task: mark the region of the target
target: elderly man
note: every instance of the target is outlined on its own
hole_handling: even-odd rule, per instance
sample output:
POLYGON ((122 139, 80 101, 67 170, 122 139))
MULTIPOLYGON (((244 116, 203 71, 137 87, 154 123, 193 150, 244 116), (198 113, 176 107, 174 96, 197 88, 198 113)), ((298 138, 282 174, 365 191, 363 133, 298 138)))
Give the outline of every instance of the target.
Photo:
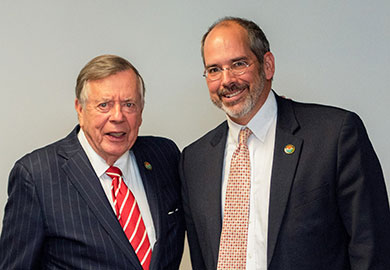
POLYGON ((241 269, 302 270, 325 269, 329 270, 366 269, 390 269, 390 211, 383 176, 379 162, 362 123, 357 115, 342 109, 312 104, 304 104, 281 98, 270 89, 275 69, 275 62, 265 35, 255 23, 241 18, 224 18, 209 28, 202 41, 202 51, 206 80, 212 102, 226 112, 228 120, 183 150, 180 173, 182 180, 183 198, 191 257, 194 269, 241 269))
POLYGON ((92 59, 81 71, 77 79, 75 107, 78 114, 79 124, 66 138, 26 155, 16 163, 10 174, 8 191, 9 197, 6 207, 0 243, 0 269, 178 269, 182 256, 184 236, 184 220, 181 207, 180 191, 177 168, 180 153, 173 141, 163 138, 138 136, 144 103, 144 86, 142 78, 134 66, 124 59, 113 55, 104 55, 92 59))

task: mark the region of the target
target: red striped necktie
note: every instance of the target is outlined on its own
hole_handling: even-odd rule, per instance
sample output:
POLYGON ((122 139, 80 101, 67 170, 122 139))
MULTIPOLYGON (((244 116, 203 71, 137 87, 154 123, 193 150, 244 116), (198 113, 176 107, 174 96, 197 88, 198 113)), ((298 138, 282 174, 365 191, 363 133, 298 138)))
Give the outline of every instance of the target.
POLYGON ((152 253, 148 236, 146 230, 144 222, 143 222, 139 208, 134 196, 123 181, 121 169, 111 166, 105 173, 112 178, 112 194, 116 213, 118 220, 122 227, 134 250, 144 270, 149 270, 149 267, 152 253))

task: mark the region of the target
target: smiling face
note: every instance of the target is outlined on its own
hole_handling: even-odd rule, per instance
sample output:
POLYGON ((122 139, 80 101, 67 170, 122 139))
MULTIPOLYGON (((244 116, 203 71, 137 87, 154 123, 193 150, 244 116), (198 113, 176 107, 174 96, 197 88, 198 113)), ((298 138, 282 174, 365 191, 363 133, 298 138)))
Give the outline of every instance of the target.
POLYGON ((266 58, 273 55, 269 52, 265 55, 263 67, 260 65, 255 55, 250 49, 246 30, 242 27, 235 23, 231 23, 217 26, 210 32, 205 40, 204 47, 204 56, 205 68, 215 67, 224 68, 229 67, 233 62, 241 60, 245 61, 250 65, 245 73, 240 75, 234 75, 228 70, 224 70, 221 79, 213 81, 206 79, 211 99, 214 104, 225 111, 233 121, 242 125, 247 124, 265 102, 271 87, 271 78, 269 72, 263 68, 270 62, 266 58))
POLYGON ((139 128, 142 122, 142 115, 143 105, 139 83, 139 79, 132 70, 126 70, 99 80, 88 81, 84 91, 87 91, 87 99, 83 105, 76 98, 75 105, 78 116, 80 125, 89 143, 94 150, 99 155, 106 161, 108 165, 112 165, 116 160, 132 147, 138 135, 139 128))

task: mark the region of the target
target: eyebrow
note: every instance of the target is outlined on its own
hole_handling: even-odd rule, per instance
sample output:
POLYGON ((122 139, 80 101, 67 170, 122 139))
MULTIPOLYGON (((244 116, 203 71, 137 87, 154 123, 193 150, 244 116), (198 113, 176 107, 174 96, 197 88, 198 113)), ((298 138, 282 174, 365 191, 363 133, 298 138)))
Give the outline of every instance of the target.
MULTIPOLYGON (((113 102, 113 100, 109 97, 103 97, 99 99, 95 99, 94 102, 96 102, 98 104, 102 103, 106 103, 113 102)), ((137 100, 137 98, 136 98, 127 97, 122 100, 120 100, 121 104, 123 102, 136 102, 137 100)))
MULTIPOLYGON (((246 56, 242 56, 240 57, 234 58, 230 60, 232 64, 233 63, 239 61, 246 60, 250 59, 246 56)), ((209 64, 211 65, 206 65, 205 68, 207 69, 211 67, 220 66, 216 64, 209 64)))
POLYGON ((107 98, 101 97, 103 98, 95 98, 92 100, 90 100, 96 103, 106 103, 110 101, 110 100, 111 99, 107 98))
POLYGON ((135 102, 138 100, 135 98, 127 98, 121 101, 122 102, 135 102))

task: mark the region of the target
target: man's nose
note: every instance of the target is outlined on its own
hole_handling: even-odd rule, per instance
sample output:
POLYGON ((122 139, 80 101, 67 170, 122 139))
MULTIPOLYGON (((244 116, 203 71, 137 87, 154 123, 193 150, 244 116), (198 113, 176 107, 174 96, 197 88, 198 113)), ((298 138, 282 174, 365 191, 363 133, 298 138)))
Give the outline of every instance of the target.
POLYGON ((120 104, 116 104, 116 106, 115 104, 111 110, 111 114, 110 119, 112 121, 122 121, 123 119, 123 115, 122 108, 120 104))
POLYGON ((235 79, 237 79, 235 75, 233 75, 230 69, 231 68, 226 68, 221 71, 221 84, 225 86, 232 84, 230 83, 237 80, 235 79))

